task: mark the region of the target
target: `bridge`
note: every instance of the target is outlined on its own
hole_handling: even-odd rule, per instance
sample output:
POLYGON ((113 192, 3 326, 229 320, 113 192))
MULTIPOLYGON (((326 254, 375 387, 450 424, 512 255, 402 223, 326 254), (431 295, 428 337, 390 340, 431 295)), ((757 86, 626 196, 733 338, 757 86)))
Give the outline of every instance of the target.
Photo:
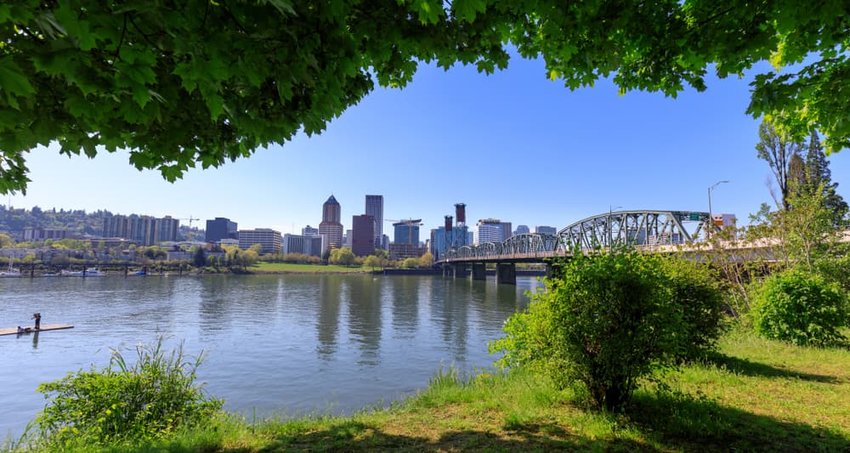
POLYGON ((693 211, 651 210, 627 210, 608 212, 585 218, 562 229, 555 235, 532 233, 515 235, 502 242, 493 242, 450 249, 436 262, 443 267, 444 275, 452 274, 456 277, 467 277, 471 264, 473 280, 484 279, 486 274, 486 263, 495 263, 497 267, 497 280, 502 283, 516 283, 515 263, 540 263, 553 258, 568 257, 575 253, 609 249, 621 245, 628 245, 637 248, 651 248, 659 251, 700 241, 715 228, 711 222, 709 213, 693 211))

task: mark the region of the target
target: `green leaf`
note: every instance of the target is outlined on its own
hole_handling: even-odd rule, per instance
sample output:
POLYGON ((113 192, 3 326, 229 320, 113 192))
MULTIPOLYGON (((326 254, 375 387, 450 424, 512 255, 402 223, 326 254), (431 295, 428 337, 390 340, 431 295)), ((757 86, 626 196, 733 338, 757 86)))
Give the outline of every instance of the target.
POLYGON ((486 8, 486 2, 483 0, 455 0, 452 4, 452 9, 456 17, 463 21, 469 22, 473 22, 477 14, 485 12, 486 8))
POLYGON ((0 58, 0 89, 19 96, 27 96, 35 94, 35 90, 22 70, 10 57, 0 58))

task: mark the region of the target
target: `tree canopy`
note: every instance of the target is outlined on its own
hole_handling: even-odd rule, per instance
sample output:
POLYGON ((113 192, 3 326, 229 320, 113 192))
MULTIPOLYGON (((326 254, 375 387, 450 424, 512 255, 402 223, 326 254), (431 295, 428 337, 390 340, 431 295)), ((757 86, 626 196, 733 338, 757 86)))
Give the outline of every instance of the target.
POLYGON ((189 168, 214 166, 249 155, 257 148, 287 141, 300 131, 309 135, 323 131, 328 123, 379 85, 399 88, 409 82, 421 62, 434 62, 445 69, 457 63, 475 65, 482 73, 507 68, 510 48, 526 58, 544 58, 549 79, 561 79, 570 90, 591 85, 600 78, 610 78, 622 91, 647 90, 674 96, 687 86, 703 91, 709 70, 721 77, 740 74, 765 60, 775 68, 755 76, 748 112, 756 117, 765 115, 792 137, 803 137, 813 129, 821 130, 827 150, 834 151, 850 145, 850 125, 845 110, 850 103, 848 48, 850 44, 850 7, 845 0, 822 0, 816 7, 797 0, 716 1, 706 0, 632 0, 577 2, 554 0, 347 0, 316 1, 272 0, 187 0, 179 6, 160 0, 91 1, 79 0, 18 0, 0 4, 0 193, 24 191, 28 182, 25 155, 31 148, 57 141, 62 153, 94 156, 101 151, 130 150, 130 162, 137 168, 159 169, 166 179, 173 182, 189 168))

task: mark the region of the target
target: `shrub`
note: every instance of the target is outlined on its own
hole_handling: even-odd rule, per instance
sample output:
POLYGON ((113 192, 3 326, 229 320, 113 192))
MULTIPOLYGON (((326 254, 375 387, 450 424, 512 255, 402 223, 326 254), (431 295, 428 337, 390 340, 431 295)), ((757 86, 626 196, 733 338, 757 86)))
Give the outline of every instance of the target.
POLYGON ((221 410, 222 401, 208 398, 196 382, 196 370, 202 360, 202 355, 190 361, 183 353, 182 346, 168 354, 163 351, 161 337, 154 347, 137 346, 137 363, 129 367, 121 353, 114 350, 109 366, 101 370, 77 371, 57 381, 41 384, 38 389, 49 401, 45 408, 35 419, 36 426, 50 446, 57 448, 76 443, 87 445, 156 439, 181 427, 197 426, 221 410))
POLYGON ((845 294, 835 283, 828 283, 822 276, 793 269, 768 277, 757 290, 753 312, 753 322, 755 330, 764 337, 786 341, 799 345, 824 345, 837 344, 847 340, 840 332, 841 327, 848 325, 848 302, 845 294))
POLYGON ((664 261, 664 270, 675 305, 680 311, 683 324, 678 331, 681 335, 677 356, 678 361, 694 361, 705 358, 707 354, 715 349, 717 340, 723 332, 723 321, 725 306, 716 274, 706 265, 678 258, 671 258, 664 261))
POLYGON ((637 385, 638 379, 672 362, 680 346, 681 312, 674 304, 660 258, 639 254, 633 251, 616 251, 612 253, 589 257, 579 256, 564 264, 560 277, 545 280, 546 290, 535 295, 527 311, 516 313, 505 324, 506 337, 491 343, 491 352, 501 351, 505 354, 497 363, 501 366, 525 366, 547 373, 560 388, 577 381, 583 383, 597 406, 612 410, 620 408, 629 398, 637 385))

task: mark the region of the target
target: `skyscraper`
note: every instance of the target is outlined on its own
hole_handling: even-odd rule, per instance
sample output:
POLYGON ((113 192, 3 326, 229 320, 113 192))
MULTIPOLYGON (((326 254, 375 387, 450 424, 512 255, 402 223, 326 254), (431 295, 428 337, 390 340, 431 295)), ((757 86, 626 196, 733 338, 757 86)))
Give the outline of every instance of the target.
POLYGON ((382 195, 365 195, 365 214, 372 217, 375 223, 374 230, 374 243, 375 247, 382 248, 383 244, 382 238, 383 234, 383 210, 384 204, 382 195))
POLYGON ((375 222, 373 216, 365 215, 353 216, 352 221, 352 235, 351 244, 352 252, 357 256, 366 256, 371 254, 375 251, 374 234, 374 226, 375 222))
POLYGON ((329 248, 337 248, 341 247, 343 238, 343 227, 341 223, 341 206, 332 194, 323 205, 323 212, 322 221, 319 225, 319 234, 327 237, 326 243, 329 248))

